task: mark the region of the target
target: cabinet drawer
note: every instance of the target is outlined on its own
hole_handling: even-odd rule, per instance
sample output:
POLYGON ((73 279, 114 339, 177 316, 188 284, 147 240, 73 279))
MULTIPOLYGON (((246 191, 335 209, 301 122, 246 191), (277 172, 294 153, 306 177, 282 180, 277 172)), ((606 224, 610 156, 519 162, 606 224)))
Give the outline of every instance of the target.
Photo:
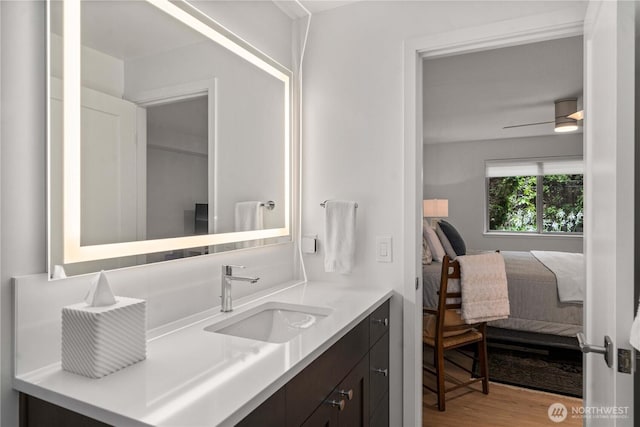
POLYGON ((387 392, 374 410, 373 414, 370 419, 370 427, 389 427, 389 395, 387 392))
POLYGON ((370 325, 369 346, 373 346, 389 329, 389 300, 388 300, 377 309, 369 316, 370 321, 370 325))
POLYGON ((343 410, 338 412, 338 420, 340 426, 358 427, 369 427, 369 407, 370 399, 369 394, 370 390, 369 383, 369 355, 367 354, 353 369, 335 390, 329 398, 337 400, 344 400, 345 405, 343 410))
POLYGON ((301 427, 338 427, 338 409, 329 405, 323 404, 318 407, 304 423, 301 427))
POLYGON ((385 334, 374 346, 370 352, 370 406, 371 410, 376 408, 383 396, 387 394, 389 385, 389 334, 385 334))
POLYGON ((368 352, 369 334, 369 324, 365 319, 315 361, 292 379, 285 387, 286 401, 286 427, 300 426, 316 408, 320 406, 331 393, 336 386, 345 378, 350 371, 364 356, 368 352))

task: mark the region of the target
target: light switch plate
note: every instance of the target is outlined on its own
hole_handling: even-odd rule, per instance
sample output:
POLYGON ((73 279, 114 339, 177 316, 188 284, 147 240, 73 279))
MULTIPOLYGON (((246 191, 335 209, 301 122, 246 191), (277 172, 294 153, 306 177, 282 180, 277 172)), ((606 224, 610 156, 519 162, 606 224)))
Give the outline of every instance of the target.
POLYGON ((392 236, 376 236, 376 258, 377 262, 392 262, 392 236))

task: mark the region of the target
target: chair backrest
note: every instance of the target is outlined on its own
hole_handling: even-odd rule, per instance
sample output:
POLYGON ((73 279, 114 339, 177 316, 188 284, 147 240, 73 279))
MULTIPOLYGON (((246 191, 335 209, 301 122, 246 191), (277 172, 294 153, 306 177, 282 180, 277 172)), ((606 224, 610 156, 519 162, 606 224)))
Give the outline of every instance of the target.
POLYGON ((445 255, 442 262, 441 279, 439 293, 436 321, 436 331, 435 335, 436 341, 440 340, 449 333, 461 333, 472 328, 474 325, 467 324, 458 316, 458 321, 452 321, 452 316, 447 315, 447 310, 461 310, 461 291, 449 292, 448 287, 450 279, 460 279, 461 275, 459 262, 445 255), (455 302, 448 302, 446 301, 454 298, 455 302), (446 322, 445 317, 448 317, 446 322))
POLYGON ((440 285, 438 311, 440 308, 451 309, 461 309, 461 292, 449 292, 448 287, 448 283, 450 279, 460 279, 461 275, 459 262, 455 260, 451 260, 448 256, 444 255, 442 264, 441 281, 440 285), (447 304, 446 302, 448 298, 455 298, 459 302, 447 304))

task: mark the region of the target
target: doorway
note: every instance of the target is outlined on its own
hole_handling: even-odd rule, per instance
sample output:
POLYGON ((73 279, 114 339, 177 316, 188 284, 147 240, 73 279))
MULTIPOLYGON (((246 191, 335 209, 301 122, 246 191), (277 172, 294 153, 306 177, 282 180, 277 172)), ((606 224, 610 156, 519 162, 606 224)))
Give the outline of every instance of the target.
POLYGON ((405 352, 404 395, 405 395, 403 413, 407 424, 420 425, 422 418, 422 383, 421 379, 422 365, 422 280, 421 276, 422 228, 422 202, 423 197, 422 168, 423 151, 422 106, 422 91, 423 59, 433 58, 547 40, 555 38, 572 37, 582 35, 583 21, 570 18, 549 26, 548 16, 537 16, 506 22, 502 22, 468 31, 455 31, 435 37, 424 37, 405 41, 405 86, 404 90, 405 108, 405 197, 406 202, 405 215, 405 250, 407 254, 415 254, 415 258, 408 257, 405 266, 405 285, 404 336, 405 348, 411 349, 405 352), (545 32, 539 29, 546 28, 545 32))
MULTIPOLYGON (((208 207, 210 194, 208 182, 209 154, 209 130, 208 96, 204 95, 146 107, 147 151, 147 221, 147 238, 152 239, 188 236, 198 234, 200 228, 204 228, 203 234, 208 234, 208 214, 197 217, 196 212, 199 206, 208 207)), ((177 257, 173 252, 148 255, 148 261, 161 261, 168 257, 177 257)))
MULTIPOLYGON (((447 248, 447 228, 454 228, 463 243, 452 256, 500 250, 505 263, 511 309, 509 317, 489 323, 487 331, 490 379, 495 383, 488 397, 472 393, 450 393, 447 418, 455 421, 458 407, 474 408, 476 418, 483 414, 483 405, 494 407, 502 392, 511 397, 515 411, 510 419, 548 421, 547 408, 559 400, 567 407, 582 408, 582 355, 575 335, 582 330, 582 295, 569 298, 555 288, 554 261, 562 259, 562 267, 576 269, 572 276, 583 278, 571 284, 558 280, 558 289, 575 285, 583 294, 585 282, 582 235, 583 213, 583 142, 581 126, 569 134, 555 131, 554 100, 573 99, 576 106, 582 95, 583 39, 575 36, 423 60, 424 198, 446 201, 448 210, 439 214, 443 232, 436 235, 447 248), (507 384, 521 389, 506 389, 498 384, 507 384), (539 390, 550 394, 529 393, 524 390, 539 390)), ((423 259, 423 301, 430 307, 436 307, 441 264, 435 255, 433 263, 423 259)), ((455 363, 473 371, 473 360, 460 355, 473 356, 473 352, 463 348, 460 353, 451 352, 445 372, 457 371, 457 379, 445 382, 447 390, 465 378, 455 363)), ((439 425, 440 413, 433 413, 433 394, 425 390, 426 426, 439 425)), ((492 410, 485 410, 486 422, 497 423, 492 410)), ((430 366, 432 358, 426 348, 425 365, 430 366)), ((425 375, 425 387, 432 381, 431 375, 425 375)))
MULTIPOLYGON (((595 342, 608 333, 612 335, 621 349, 628 348, 629 330, 632 314, 634 252, 632 234, 634 215, 620 216, 624 212, 634 211, 634 200, 611 190, 615 188, 623 189, 634 180, 633 99, 625 95, 634 83, 633 56, 615 54, 622 51, 633 51, 634 19, 637 11, 635 3, 594 1, 589 4, 584 28, 586 61, 585 86, 588 96, 585 110, 591 115, 585 141, 587 177, 594 178, 587 187, 586 199, 591 200, 587 213, 601 220, 587 223, 588 237, 585 242, 587 257, 587 294, 593 293, 585 306, 589 313, 585 327, 595 342), (600 240, 612 219, 616 225, 610 239, 600 240), (596 261, 610 260, 604 267, 596 267, 596 261), (606 287, 607 279, 615 283, 614 287, 606 287)), ((422 76, 421 58, 448 55, 471 51, 579 35, 583 27, 581 19, 571 18, 555 20, 553 26, 545 25, 545 16, 535 16, 524 19, 498 23, 465 31, 456 31, 436 37, 411 40, 405 43, 405 159, 406 194, 413 197, 406 205, 406 250, 416 254, 414 266, 407 260, 405 275, 417 277, 415 290, 419 290, 419 235, 421 219, 419 165, 412 164, 417 156, 422 157, 422 129, 418 126, 421 116, 421 86, 416 76, 422 76)), ((625 408, 631 416, 619 421, 620 425, 630 425, 633 419, 632 377, 616 371, 616 359, 611 355, 612 364, 602 365, 602 355, 589 355, 585 357, 590 377, 586 405, 601 412, 620 407, 625 408)), ((404 328, 405 343, 418 343, 419 310, 405 310, 405 321, 413 320, 413 325, 404 328)), ((419 309, 422 301, 411 297, 413 289, 409 280, 405 280, 405 297, 419 309)), ((418 372, 418 345, 413 352, 404 358, 415 362, 409 373, 418 372)), ((404 415, 412 409, 419 413, 417 398, 405 401, 404 415)), ((406 377, 405 394, 418 391, 418 383, 406 377)))

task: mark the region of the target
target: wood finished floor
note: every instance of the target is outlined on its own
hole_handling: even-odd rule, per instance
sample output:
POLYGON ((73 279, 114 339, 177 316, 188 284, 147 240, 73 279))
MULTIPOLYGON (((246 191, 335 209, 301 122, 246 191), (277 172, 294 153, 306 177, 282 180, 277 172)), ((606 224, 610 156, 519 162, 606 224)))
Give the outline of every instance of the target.
MULTIPOLYGON (((571 413, 573 407, 578 408, 582 406, 582 400, 578 398, 567 397, 555 394, 536 391, 494 383, 490 383, 489 394, 484 396, 481 391, 481 384, 477 383, 468 388, 463 388, 447 393, 446 406, 446 411, 442 412, 438 411, 436 394, 423 388, 423 427, 465 427, 469 426, 488 427, 533 427, 551 425, 566 427, 582 426, 582 418, 572 418, 571 413), (552 422, 548 416, 548 409, 550 405, 557 402, 564 404, 568 410, 569 414, 565 421, 558 423, 552 422)), ((468 378, 468 374, 454 366, 447 365, 447 372, 458 379, 468 378)), ((435 387, 433 375, 425 374, 423 378, 424 383, 435 387)))
POLYGON ((563 403, 571 414, 572 407, 582 407, 582 400, 553 394, 528 390, 499 384, 491 383, 489 395, 485 395, 480 392, 465 390, 455 390, 448 395, 446 411, 442 412, 437 410, 435 394, 427 390, 423 395, 423 427, 465 427, 469 426, 514 427, 529 427, 551 425, 566 427, 582 426, 582 419, 569 417, 561 423, 552 422, 548 417, 547 412, 550 405, 557 402, 563 403))

